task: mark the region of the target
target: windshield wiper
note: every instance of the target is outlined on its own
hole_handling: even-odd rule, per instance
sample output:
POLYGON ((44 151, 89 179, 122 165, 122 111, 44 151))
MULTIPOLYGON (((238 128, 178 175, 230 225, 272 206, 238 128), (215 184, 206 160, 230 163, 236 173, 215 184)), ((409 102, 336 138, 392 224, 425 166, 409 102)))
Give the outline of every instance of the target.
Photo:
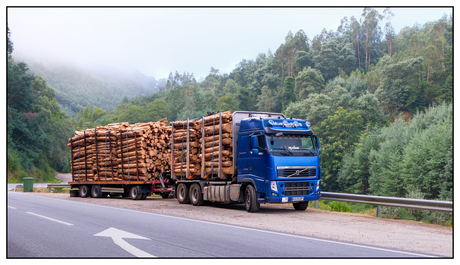
MULTIPOLYGON (((314 156, 316 154, 314 153, 309 149, 304 149, 307 151, 312 155, 314 156)), ((308 154, 304 152, 304 155, 308 155, 308 154)))
POLYGON ((285 146, 280 147, 285 150, 287 153, 282 152, 283 156, 285 154, 290 155, 288 154, 293 155, 292 151, 290 150, 291 149, 285 146))

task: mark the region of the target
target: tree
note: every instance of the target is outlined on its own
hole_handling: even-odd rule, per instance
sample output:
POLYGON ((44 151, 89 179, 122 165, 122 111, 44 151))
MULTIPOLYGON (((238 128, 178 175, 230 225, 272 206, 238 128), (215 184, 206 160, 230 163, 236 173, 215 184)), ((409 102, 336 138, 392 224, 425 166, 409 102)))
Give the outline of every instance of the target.
POLYGON ((325 191, 337 191, 339 187, 338 185, 337 178, 343 156, 348 150, 352 148, 359 138, 359 135, 362 129, 363 121, 360 115, 359 111, 348 112, 341 107, 339 107, 334 116, 330 116, 317 126, 311 126, 320 139, 322 152, 320 157, 320 161, 322 169, 322 177, 325 191))
POLYGON ((78 116, 77 123, 77 130, 83 130, 89 128, 95 128, 97 125, 96 121, 106 114, 107 114, 107 112, 97 107, 93 107, 93 111, 90 111, 89 107, 85 107, 83 111, 78 113, 77 118, 78 116))
POLYGON ((235 109, 235 105, 236 105, 232 94, 228 93, 223 96, 219 98, 218 99, 216 103, 216 111, 218 112, 222 112, 235 109))
POLYGON ((386 62, 382 67, 380 85, 376 92, 376 95, 382 105, 387 109, 388 113, 392 114, 402 110, 406 109, 408 99, 411 88, 410 86, 420 82, 423 75, 424 69, 422 62, 422 58, 418 58, 406 60, 397 63, 393 63, 392 59, 386 56, 386 62))
POLYGON ((363 12, 361 16, 361 20, 363 24, 364 30, 364 34, 366 38, 365 44, 366 42, 365 55, 366 55, 365 66, 366 67, 371 64, 371 51, 370 53, 371 43, 377 42, 380 38, 381 30, 377 23, 384 17, 378 13, 375 9, 368 8, 364 8, 363 12))
POLYGON ((319 70, 313 69, 310 66, 299 73, 296 79, 295 90, 295 94, 297 95, 299 100, 308 98, 308 95, 312 93, 320 93, 324 86, 325 81, 319 70))
POLYGON ((262 91, 261 95, 257 96, 257 99, 258 101, 256 105, 259 111, 268 112, 272 112, 273 109, 275 104, 274 99, 273 91, 267 86, 262 87, 262 91))
POLYGON ((370 155, 373 150, 378 150, 380 142, 379 141, 379 129, 367 129, 359 138, 359 140, 354 149, 346 152, 343 158, 337 179, 338 183, 342 190, 349 193, 362 194, 369 194, 370 160, 370 155))
POLYGON ((286 77, 284 81, 284 86, 280 92, 281 101, 283 110, 287 108, 287 107, 290 103, 295 101, 294 86, 294 78, 292 77, 286 77))
POLYGON ((146 107, 146 118, 150 121, 157 121, 167 117, 170 115, 170 111, 168 106, 165 100, 163 99, 155 99, 153 102, 149 103, 146 107))

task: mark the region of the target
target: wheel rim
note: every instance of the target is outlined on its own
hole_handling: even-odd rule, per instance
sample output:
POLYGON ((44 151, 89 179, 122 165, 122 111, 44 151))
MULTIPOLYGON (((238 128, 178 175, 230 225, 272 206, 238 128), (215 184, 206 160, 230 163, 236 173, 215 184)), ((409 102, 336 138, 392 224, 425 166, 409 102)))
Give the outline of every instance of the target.
POLYGON ((197 200, 198 192, 196 188, 192 188, 192 200, 195 201, 197 200))
POLYGON ((250 208, 249 207, 251 203, 251 201, 249 189, 246 189, 246 208, 250 208))
POLYGON ((93 192, 93 196, 96 197, 99 195, 99 187, 95 186, 94 185, 93 192))
POLYGON ((88 193, 88 187, 86 186, 82 186, 81 190, 81 194, 82 196, 86 196, 88 193))
POLYGON ((135 187, 133 187, 131 193, 132 197, 135 198, 137 197, 138 193, 137 188, 135 187))
POLYGON ((182 185, 180 185, 178 189, 179 189, 178 195, 179 193, 179 199, 182 200, 184 199, 185 195, 185 191, 182 185))

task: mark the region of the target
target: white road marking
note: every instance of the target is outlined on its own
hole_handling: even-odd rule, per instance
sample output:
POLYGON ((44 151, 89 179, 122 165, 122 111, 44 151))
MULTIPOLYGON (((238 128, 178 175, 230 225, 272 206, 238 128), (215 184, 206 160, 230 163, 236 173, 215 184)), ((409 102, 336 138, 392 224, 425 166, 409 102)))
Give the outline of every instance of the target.
POLYGON ((17 208, 10 206, 8 206, 8 208, 13 209, 17 209, 17 208))
POLYGON ((72 224, 73 226, 73 224, 62 221, 48 217, 34 213, 30 212, 26 212, 26 213, 40 217, 46 219, 56 222, 71 226, 72 224))
POLYGON ((112 227, 99 233, 94 235, 95 236, 107 237, 111 237, 115 244, 116 244, 126 251, 137 257, 156 257, 133 246, 123 240, 123 238, 140 239, 146 240, 150 240, 151 239, 147 238, 134 234, 114 228, 113 229, 112 227))

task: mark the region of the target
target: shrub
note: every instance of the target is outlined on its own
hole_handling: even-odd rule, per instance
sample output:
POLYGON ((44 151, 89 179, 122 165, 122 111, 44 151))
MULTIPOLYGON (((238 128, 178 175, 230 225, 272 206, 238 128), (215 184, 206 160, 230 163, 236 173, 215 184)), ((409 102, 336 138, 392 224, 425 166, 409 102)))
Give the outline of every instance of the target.
POLYGON ((333 201, 328 204, 328 206, 332 209, 330 210, 341 212, 352 212, 351 209, 351 207, 345 202, 333 201))

